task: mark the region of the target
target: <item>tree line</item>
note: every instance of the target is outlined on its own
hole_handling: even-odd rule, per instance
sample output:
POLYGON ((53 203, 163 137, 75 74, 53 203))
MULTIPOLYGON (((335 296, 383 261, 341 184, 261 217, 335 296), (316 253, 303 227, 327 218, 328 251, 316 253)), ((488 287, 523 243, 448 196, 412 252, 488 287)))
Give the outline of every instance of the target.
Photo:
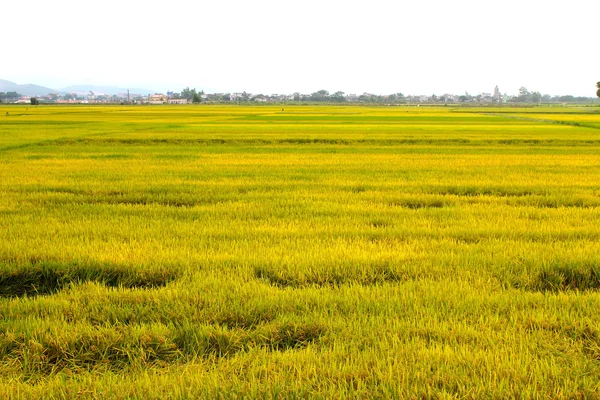
POLYGON ((193 103, 199 103, 202 101, 201 96, 205 94, 203 90, 199 92, 194 88, 195 89, 190 89, 189 87, 185 87, 180 93, 175 93, 174 92, 172 96, 170 96, 171 98, 180 99, 186 99, 192 102, 193 103))
POLYGON ((0 102, 13 102, 18 100, 21 96, 22 95, 14 91, 11 92, 0 92, 0 102))
MULTIPOLYGON (((542 94, 538 91, 530 91, 524 87, 520 87, 518 95, 510 97, 505 95, 500 98, 489 96, 479 95, 473 96, 466 93, 460 96, 447 95, 415 96, 406 96, 402 93, 394 93, 387 95, 363 94, 358 96, 354 95, 346 95, 342 90, 330 94, 328 90, 320 90, 311 94, 301 94, 297 91, 291 96, 281 96, 272 99, 268 96, 260 95, 251 96, 245 92, 234 98, 228 93, 216 95, 205 95, 204 91, 199 91, 185 87, 181 92, 171 94, 172 98, 186 99, 194 103, 201 103, 204 97, 211 101, 224 102, 235 100, 244 102, 262 100, 280 101, 284 98, 297 102, 315 102, 338 103, 348 102, 397 104, 426 102, 431 103, 439 103, 458 102, 462 103, 479 102, 489 102, 530 103, 534 104, 545 103, 586 103, 594 100, 590 97, 566 95, 560 96, 551 96, 547 94, 542 94)), ((8 103, 16 101, 23 97, 18 92, 0 92, 0 103, 8 103)), ((62 96, 64 100, 77 99, 76 95, 67 93, 62 96)), ((597 88, 596 95, 600 99, 600 81, 595 84, 597 88)), ((35 97, 31 97, 31 104, 37 105, 40 101, 35 97)), ((51 94, 51 100, 58 98, 58 94, 51 94)))

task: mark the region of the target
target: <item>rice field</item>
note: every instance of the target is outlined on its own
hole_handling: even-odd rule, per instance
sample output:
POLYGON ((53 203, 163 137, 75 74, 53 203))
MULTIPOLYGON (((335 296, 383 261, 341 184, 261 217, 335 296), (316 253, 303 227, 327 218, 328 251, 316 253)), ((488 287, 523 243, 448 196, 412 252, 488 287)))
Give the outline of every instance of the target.
POLYGON ((471 108, 460 107, 202 106, 0 106, 0 398, 474 398, 600 398, 600 111, 599 107, 471 108))

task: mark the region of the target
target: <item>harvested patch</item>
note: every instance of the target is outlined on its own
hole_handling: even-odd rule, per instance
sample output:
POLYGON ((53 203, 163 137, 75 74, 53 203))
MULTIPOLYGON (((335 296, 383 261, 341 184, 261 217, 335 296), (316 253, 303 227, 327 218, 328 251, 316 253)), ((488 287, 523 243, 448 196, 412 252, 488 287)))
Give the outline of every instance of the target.
POLYGON ((365 192, 369 190, 370 189, 363 185, 358 185, 360 186, 351 186, 347 189, 351 192, 357 194, 365 192))
POLYGON ((275 324, 270 326, 266 326, 255 332, 255 337, 260 338, 258 344, 266 347, 272 350, 283 351, 287 350, 304 348, 320 339, 326 330, 324 326, 318 323, 306 323, 284 322, 286 323, 275 324))
POLYGON ((197 326, 189 326, 183 329, 179 333, 175 339, 175 341, 184 354, 194 357, 207 357, 211 356, 224 357, 230 356, 245 349, 248 343, 248 335, 246 331, 242 329, 230 329, 218 326, 202 325, 197 326))
POLYGON ((132 157, 131 155, 125 154, 114 153, 110 153, 108 154, 93 155, 89 158, 103 160, 120 160, 131 159, 132 157))
POLYGON ((262 326, 252 331, 241 329, 232 329, 216 326, 189 326, 181 330, 175 341, 184 353, 193 357, 227 357, 239 352, 249 350, 253 348, 262 347, 275 351, 281 351, 304 348, 319 339, 325 332, 324 326, 314 323, 305 323, 285 322, 262 326))
POLYGON ((554 291, 577 290, 583 291, 590 290, 600 290, 600 265, 594 264, 592 265, 566 265, 558 266, 544 270, 538 275, 534 289, 544 291, 554 291))
POLYGON ((311 268, 306 267, 300 268, 291 265, 271 266, 256 266, 254 272, 256 277, 267 281, 271 284, 282 288, 289 287, 295 288, 309 286, 337 286, 349 283, 358 283, 364 285, 373 285, 388 282, 403 281, 411 279, 411 275, 400 265, 394 265, 388 262, 380 262, 378 263, 336 263, 316 265, 311 268))
POLYGON ((441 208, 446 207, 452 205, 452 204, 449 200, 436 198, 421 198, 419 199, 399 199, 393 200, 389 202, 389 206, 396 207, 402 207, 410 209, 433 208, 441 208))
POLYGON ((533 262, 517 267, 513 266, 508 268, 512 277, 510 280, 511 286, 522 289, 532 291, 552 292, 567 291, 581 291, 600 290, 600 265, 597 261, 592 260, 588 261, 577 261, 555 262, 543 265, 539 265, 533 262))
POLYGON ((187 191, 181 191, 181 188, 162 188, 154 190, 149 189, 142 191, 137 191, 82 189, 78 187, 58 186, 33 186, 23 189, 19 189, 18 193, 23 192, 34 194, 35 202, 41 202, 46 206, 82 205, 117 205, 148 206, 155 205, 169 207, 191 207, 200 205, 211 205, 235 201, 236 199, 235 193, 223 193, 216 190, 208 192, 195 193, 187 191))
MULTIPOLYGON (((465 139, 361 139, 335 138, 258 138, 208 138, 196 139, 174 138, 142 138, 138 139, 132 138, 87 138, 72 138, 55 140, 50 142, 41 142, 33 144, 34 146, 55 145, 91 145, 96 146, 100 145, 107 146, 151 146, 164 145, 189 146, 226 145, 284 145, 288 144, 292 145, 297 144, 308 145, 312 144, 345 145, 375 144, 379 145, 424 144, 444 144, 453 145, 478 144, 478 142, 465 139)), ((5 148, 6 151, 13 148, 5 148)))
POLYGON ((600 331, 594 326, 584 322, 576 324, 553 322, 549 323, 544 321, 529 321, 526 326, 526 330, 534 331, 539 330, 544 331, 561 339, 566 340, 568 351, 572 351, 574 347, 580 347, 584 354, 588 357, 594 360, 600 361, 600 331))
POLYGON ((528 196, 536 194, 547 194, 542 192, 533 190, 529 188, 494 187, 459 186, 451 186, 449 187, 432 188, 429 192, 433 194, 447 195, 466 196, 468 197, 473 196, 484 196, 507 197, 519 197, 528 196))
POLYGON ((576 329, 572 329, 566 330, 565 334, 570 337, 581 342, 583 346, 583 350, 586 355, 591 358, 595 360, 600 361, 600 332, 596 328, 588 326, 584 326, 586 327, 576 329))
POLYGON ((461 232, 448 236, 457 243, 470 244, 476 244, 486 240, 490 239, 491 235, 483 235, 478 232, 461 232))
POLYGON ((25 376, 49 375, 65 370, 74 372, 100 370, 117 372, 133 366, 152 367, 164 367, 176 362, 184 362, 196 357, 211 358, 229 357, 239 352, 246 351, 256 348, 264 348, 274 351, 283 351, 304 348, 320 339, 325 332, 325 327, 317 323, 280 322, 258 327, 254 330, 232 329, 216 325, 192 325, 175 328, 161 324, 126 326, 91 327, 82 325, 75 327, 41 327, 37 329, 30 329, 24 326, 18 331, 12 331, 3 326, 0 330, 0 360, 17 366, 25 376))
POLYGON ((185 193, 174 193, 167 195, 111 194, 89 194, 58 198, 54 197, 47 197, 44 202, 49 206, 69 204, 86 205, 116 205, 139 206, 157 206, 186 208, 201 205, 212 205, 231 201, 231 198, 224 195, 193 195, 185 193))
POLYGON ((86 262, 68 262, 41 260, 31 260, 27 262, 19 263, 0 261, 0 297, 13 297, 42 295, 55 293, 71 283, 79 283, 89 281, 97 282, 114 287, 120 286, 130 288, 149 288, 163 286, 180 275, 179 271, 171 269, 157 268, 134 268, 130 266, 108 263, 86 262))
POLYGON ((514 204, 521 206, 531 206, 539 208, 593 208, 600 207, 600 200, 595 198, 566 198, 555 196, 547 196, 541 197, 537 196, 519 199, 514 204))
POLYGON ((388 221, 387 221, 379 219, 375 219, 370 222, 370 226, 374 228, 382 228, 393 225, 388 221))
POLYGON ((96 199, 88 197, 87 198, 75 201, 77 204, 106 205, 120 205, 143 206, 157 205, 167 207, 192 207, 201 204, 215 204, 219 202, 218 200, 210 201, 201 201, 201 198, 197 201, 183 198, 175 199, 177 198, 169 199, 154 199, 147 197, 137 197, 126 196, 118 198, 100 198, 96 199))
POLYGON ((214 324, 230 328, 251 329, 268 322, 271 322, 274 318, 274 316, 267 312, 262 312, 258 309, 252 308, 242 310, 231 307, 226 307, 218 312, 213 312, 209 307, 205 307, 206 312, 201 316, 207 323, 214 324))
POLYGON ((136 364, 147 366, 164 365, 175 360, 181 356, 177 346, 170 338, 171 332, 163 326, 151 326, 149 327, 108 327, 72 329, 48 329, 15 333, 8 331, 0 333, 0 353, 4 362, 17 363, 25 376, 40 374, 48 375, 67 369, 73 371, 100 369, 104 370, 117 371, 136 364))

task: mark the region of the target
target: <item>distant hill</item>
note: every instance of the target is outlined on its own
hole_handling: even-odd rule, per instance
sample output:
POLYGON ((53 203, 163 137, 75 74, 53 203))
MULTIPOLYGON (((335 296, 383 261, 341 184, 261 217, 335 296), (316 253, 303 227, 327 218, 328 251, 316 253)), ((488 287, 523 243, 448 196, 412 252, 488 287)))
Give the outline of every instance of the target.
MULTIPOLYGON (((123 88, 108 86, 80 85, 75 85, 64 88, 58 90, 42 86, 31 84, 19 84, 6 80, 0 79, 0 92, 16 92, 24 96, 44 96, 51 93, 75 93, 88 94, 90 90, 96 94, 102 94, 113 95, 127 93, 127 88, 123 88)), ((129 88, 130 94, 154 94, 155 90, 140 88, 129 88)))
POLYGON ((5 80, 0 80, 0 92, 13 92, 13 91, 25 96, 42 96, 46 95, 50 93, 56 93, 57 91, 53 89, 37 85, 31 84, 17 84, 13 82, 5 80))
MULTIPOLYGON (((71 93, 78 93, 87 94, 90 90, 96 94, 103 94, 114 95, 118 94, 127 93, 128 88, 123 88, 108 86, 81 85, 80 85, 73 85, 60 89, 60 92, 71 93)), ((136 88, 129 88, 130 94, 153 94, 156 92, 150 89, 136 88)))

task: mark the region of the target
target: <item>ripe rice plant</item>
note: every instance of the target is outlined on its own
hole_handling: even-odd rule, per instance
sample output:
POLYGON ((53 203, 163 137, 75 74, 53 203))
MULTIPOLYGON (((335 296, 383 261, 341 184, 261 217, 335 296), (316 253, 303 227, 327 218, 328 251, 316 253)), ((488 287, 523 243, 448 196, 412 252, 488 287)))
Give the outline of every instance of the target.
POLYGON ((303 106, 186 106, 0 106, 0 139, 0 398, 210 398, 219 397, 416 398, 485 397, 596 398, 600 392, 600 116, 596 108, 540 107, 525 109, 500 108, 303 106))

